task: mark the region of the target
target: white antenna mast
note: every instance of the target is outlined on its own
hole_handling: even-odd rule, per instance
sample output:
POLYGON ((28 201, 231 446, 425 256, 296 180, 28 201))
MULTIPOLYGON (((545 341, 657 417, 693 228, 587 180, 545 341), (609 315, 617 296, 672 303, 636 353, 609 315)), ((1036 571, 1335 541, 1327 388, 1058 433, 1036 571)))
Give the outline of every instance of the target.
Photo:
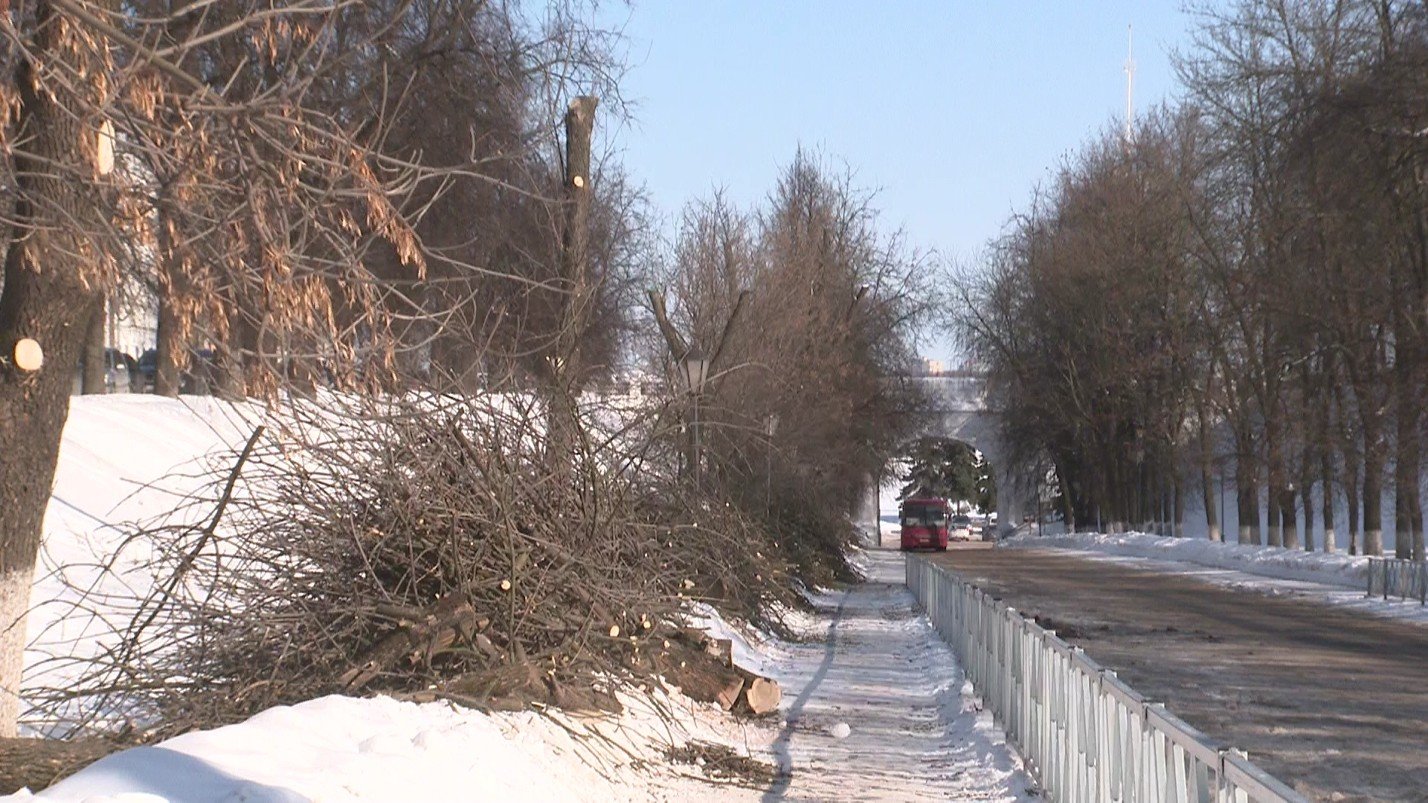
POLYGON ((1127 143, 1131 142, 1134 136, 1133 121, 1133 90, 1135 67, 1132 46, 1132 27, 1128 24, 1127 31, 1128 49, 1124 70, 1126 74, 1126 101, 1124 138, 1127 143))

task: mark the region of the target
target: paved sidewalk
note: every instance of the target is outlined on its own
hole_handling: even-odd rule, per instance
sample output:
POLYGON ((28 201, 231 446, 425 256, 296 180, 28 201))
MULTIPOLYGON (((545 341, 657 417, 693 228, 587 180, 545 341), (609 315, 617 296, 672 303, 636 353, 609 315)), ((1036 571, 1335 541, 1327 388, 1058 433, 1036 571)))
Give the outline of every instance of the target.
POLYGON ((778 646, 765 667, 784 686, 783 725, 774 747, 775 757, 788 774, 764 794, 764 800, 1032 800, 1028 779, 989 716, 975 711, 971 697, 963 697, 964 676, 954 657, 919 611, 905 586, 903 557, 895 551, 871 550, 865 555, 868 582, 816 597, 818 615, 811 642, 778 646))

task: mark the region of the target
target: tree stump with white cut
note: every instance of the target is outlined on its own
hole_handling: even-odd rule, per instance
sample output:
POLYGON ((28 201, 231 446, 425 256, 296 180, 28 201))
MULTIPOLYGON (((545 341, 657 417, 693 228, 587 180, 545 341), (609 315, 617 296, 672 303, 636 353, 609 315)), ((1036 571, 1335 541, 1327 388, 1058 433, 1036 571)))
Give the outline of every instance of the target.
POLYGON ((748 685, 744 693, 744 700, 749 709, 756 715, 762 715, 777 710, 781 699, 781 690, 777 681, 756 676, 748 685))

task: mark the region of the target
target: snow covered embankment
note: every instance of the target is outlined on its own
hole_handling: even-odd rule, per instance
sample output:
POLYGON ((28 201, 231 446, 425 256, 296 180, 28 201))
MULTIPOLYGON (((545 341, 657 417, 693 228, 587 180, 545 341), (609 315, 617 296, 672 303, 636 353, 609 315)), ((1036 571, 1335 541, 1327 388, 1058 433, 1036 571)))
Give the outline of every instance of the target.
MULTIPOLYGON (((880 550, 864 556, 872 583, 812 596, 817 614, 790 613, 808 640, 792 643, 730 628, 708 607, 698 611, 709 628, 734 640, 739 664, 782 681, 786 701, 778 719, 760 722, 734 721, 714 704, 698 704, 670 689, 620 696, 626 710, 620 716, 584 716, 557 711, 486 714, 443 704, 329 697, 266 711, 244 722, 112 755, 38 795, 9 798, 100 803, 168 803, 212 801, 590 800, 753 800, 782 795, 806 799, 835 799, 871 789, 888 798, 914 799, 934 793, 955 799, 1028 800, 1035 797, 1018 759, 972 696, 954 659, 901 587, 901 556, 880 550), (665 750, 701 744, 782 772, 742 787, 712 764, 671 765, 665 750)), ((206 467, 242 442, 263 411, 211 401, 109 396, 76 399, 66 431, 56 486, 46 520, 43 569, 36 581, 27 680, 62 685, 98 650, 128 614, 105 605, 153 582, 144 569, 149 550, 133 543, 107 571, 128 522, 159 514, 202 485, 206 467)))
POLYGON ((1243 545, 1198 539, 1165 537, 1142 533, 1104 534, 1078 533, 1037 536, 1030 534, 1019 535, 1002 542, 1009 547, 1059 547, 1158 560, 1176 561, 1270 577, 1332 585, 1363 591, 1367 583, 1368 558, 1340 553, 1310 552, 1273 547, 1243 545))

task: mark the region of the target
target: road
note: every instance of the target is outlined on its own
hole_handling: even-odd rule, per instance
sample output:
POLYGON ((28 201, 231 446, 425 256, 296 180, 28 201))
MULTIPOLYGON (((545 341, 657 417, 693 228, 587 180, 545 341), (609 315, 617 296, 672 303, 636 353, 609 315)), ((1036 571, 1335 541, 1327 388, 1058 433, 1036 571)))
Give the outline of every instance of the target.
POLYGON ((961 545, 933 558, 1037 620, 1121 675, 1130 685, 1213 737, 1245 750, 1256 763, 1315 799, 1428 801, 1428 627, 1355 614, 1300 599, 1276 597, 1211 585, 1191 578, 1082 557, 1052 549, 992 549, 979 545, 961 545))

